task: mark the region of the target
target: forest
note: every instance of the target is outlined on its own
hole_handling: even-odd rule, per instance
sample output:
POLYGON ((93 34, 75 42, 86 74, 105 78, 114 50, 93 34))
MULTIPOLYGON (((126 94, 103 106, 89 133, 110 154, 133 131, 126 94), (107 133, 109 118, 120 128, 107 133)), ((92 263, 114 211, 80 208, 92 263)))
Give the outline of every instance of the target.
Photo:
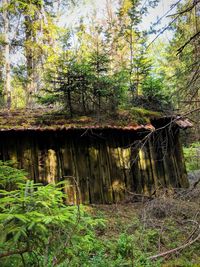
POLYGON ((0 266, 5 267, 15 266, 102 267, 166 267, 179 266, 183 267, 200 266, 200 86, 200 0, 0 0, 0 266), (87 192, 84 203, 81 191, 87 192), (118 175, 123 176, 123 184, 119 182, 118 175), (132 186, 132 171, 135 178, 132 186), (69 179, 74 187, 71 189, 69 179), (68 201, 70 196, 73 203, 68 201), (130 187, 123 186, 130 183, 130 187))

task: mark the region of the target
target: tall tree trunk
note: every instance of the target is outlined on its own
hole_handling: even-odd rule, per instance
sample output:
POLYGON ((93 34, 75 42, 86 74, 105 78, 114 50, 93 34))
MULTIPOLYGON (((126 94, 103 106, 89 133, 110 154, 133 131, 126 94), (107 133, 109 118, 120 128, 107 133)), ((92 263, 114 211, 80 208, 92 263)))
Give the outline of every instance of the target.
POLYGON ((32 104, 33 86, 33 53, 32 48, 29 43, 30 42, 32 41, 32 32, 31 25, 32 21, 30 17, 29 16, 25 16, 25 36, 26 40, 25 51, 26 60, 27 76, 28 82, 27 80, 26 93, 26 106, 31 106, 32 104))
POLYGON ((8 12, 7 8, 9 4, 9 0, 3 0, 3 10, 4 28, 4 37, 5 47, 4 51, 5 71, 5 77, 4 92, 4 96, 5 94, 7 108, 10 109, 11 107, 11 77, 10 58, 10 53, 9 34, 9 21, 8 12))
POLYGON ((130 44, 130 82, 129 80, 130 84, 130 89, 132 93, 132 98, 134 99, 135 94, 133 86, 132 78, 133 72, 133 26, 131 21, 131 27, 130 38, 130 42, 129 40, 130 44))
MULTIPOLYGON (((195 33, 199 32, 200 30, 200 28, 198 22, 198 12, 200 11, 200 7, 199 5, 199 9, 197 5, 195 5, 194 9, 194 13, 195 29, 195 33)), ((200 127, 199 122, 200 123, 199 115, 198 113, 193 116, 197 117, 195 119, 198 123, 196 123, 196 131, 195 136, 196 134, 196 140, 199 140, 200 136, 200 127)), ((199 103, 200 94, 199 96, 200 90, 198 85, 198 89, 194 89, 196 90, 196 92, 194 96, 194 100, 196 101, 194 105, 195 105, 195 109, 198 109, 200 106, 200 101, 199 103)), ((194 41, 195 51, 195 57, 199 59, 200 53, 199 39, 198 39, 194 41)))
POLYGON ((36 13, 32 18, 28 15, 25 16, 25 35, 26 39, 25 52, 26 59, 27 73, 27 78, 28 78, 26 90, 26 106, 30 107, 31 109, 34 105, 34 94, 37 93, 38 85, 38 74, 37 70, 38 62, 38 56, 36 53, 34 45, 37 43, 37 36, 36 30, 33 25, 37 19, 36 13))

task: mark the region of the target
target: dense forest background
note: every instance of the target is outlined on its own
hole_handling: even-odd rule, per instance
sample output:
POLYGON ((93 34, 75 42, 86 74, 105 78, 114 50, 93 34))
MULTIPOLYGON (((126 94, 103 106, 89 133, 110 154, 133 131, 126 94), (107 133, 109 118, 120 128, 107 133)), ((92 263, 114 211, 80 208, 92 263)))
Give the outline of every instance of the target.
POLYGON ((0 36, 0 84, 1 106, 9 109, 22 108, 37 108, 47 106, 53 108, 64 109, 71 117, 75 114, 93 114, 99 115, 106 112, 113 113, 120 109, 129 109, 136 106, 154 110, 181 113, 187 112, 198 126, 198 117, 199 103, 199 67, 200 4, 198 0, 176 1, 165 14, 161 16, 146 30, 142 30, 141 24, 145 16, 149 16, 149 10, 159 5, 159 0, 151 1, 127 0, 107 0, 103 14, 99 16, 97 10, 91 10, 88 14, 77 19, 76 23, 66 26, 67 18, 74 9, 88 4, 88 2, 81 1, 21 0, 2 0, 0 18, 1 31, 0 36), (162 38, 164 31, 171 31, 170 40, 162 38), (168 16, 169 20, 168 26, 163 26, 162 20, 168 16))

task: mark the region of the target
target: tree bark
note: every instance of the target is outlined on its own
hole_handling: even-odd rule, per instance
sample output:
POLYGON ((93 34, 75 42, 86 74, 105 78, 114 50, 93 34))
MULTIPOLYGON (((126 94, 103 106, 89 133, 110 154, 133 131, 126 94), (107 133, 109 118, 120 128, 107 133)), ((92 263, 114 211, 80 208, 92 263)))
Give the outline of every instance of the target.
POLYGON ((7 108, 10 109, 11 107, 11 77, 10 56, 10 52, 9 33, 9 20, 7 7, 9 4, 9 0, 3 0, 3 10, 4 28, 4 40, 5 44, 4 55, 5 64, 4 62, 5 68, 5 75, 4 92, 4 96, 5 94, 7 108))
POLYGON ((33 22, 31 18, 27 15, 25 17, 25 36, 26 40, 25 51, 26 60, 27 76, 28 82, 27 80, 26 93, 26 104, 28 107, 32 107, 33 102, 34 86, 35 86, 34 79, 35 64, 34 63, 34 57, 33 46, 32 48, 31 43, 33 40, 33 35, 32 24, 33 22))

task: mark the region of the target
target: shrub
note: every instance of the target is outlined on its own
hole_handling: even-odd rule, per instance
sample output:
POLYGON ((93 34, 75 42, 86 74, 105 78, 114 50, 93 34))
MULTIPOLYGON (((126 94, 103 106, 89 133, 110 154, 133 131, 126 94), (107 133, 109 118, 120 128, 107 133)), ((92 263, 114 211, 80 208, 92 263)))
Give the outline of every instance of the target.
POLYGON ((200 169, 200 142, 194 142, 196 143, 192 143, 189 147, 184 147, 183 151, 184 151, 185 160, 186 164, 187 171, 192 171, 200 169))
POLYGON ((68 206, 64 204, 65 195, 63 192, 63 182, 56 185, 50 184, 47 185, 37 184, 27 179, 24 172, 1 162, 0 165, 0 214, 0 254, 1 266, 62 266, 63 263, 73 266, 84 266, 82 261, 86 258, 91 258, 96 248, 95 228, 99 223, 103 224, 103 220, 98 219, 94 219, 85 212, 83 207, 75 206, 68 206))

